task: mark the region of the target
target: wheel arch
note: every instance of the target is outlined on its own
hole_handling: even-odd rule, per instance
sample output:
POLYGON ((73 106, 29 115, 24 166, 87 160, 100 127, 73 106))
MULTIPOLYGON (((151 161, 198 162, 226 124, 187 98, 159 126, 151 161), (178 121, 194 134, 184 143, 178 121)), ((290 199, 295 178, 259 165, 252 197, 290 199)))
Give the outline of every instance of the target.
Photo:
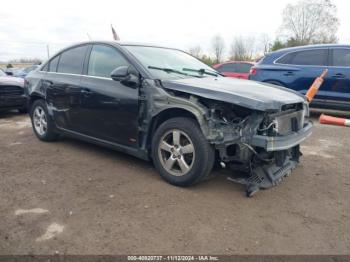
POLYGON ((146 145, 148 149, 151 149, 151 147, 153 135, 159 126, 166 121, 172 118, 179 117, 184 117, 189 118, 194 120, 198 126, 202 129, 200 123, 204 120, 200 118, 199 114, 195 114, 194 112, 187 108, 179 107, 170 107, 172 108, 167 108, 159 112, 153 116, 150 122, 150 126, 149 131, 147 138, 147 143, 146 145))
POLYGON ((45 100, 45 97, 43 95, 36 93, 34 93, 30 95, 28 101, 28 110, 31 110, 31 108, 33 104, 36 100, 42 99, 45 100))

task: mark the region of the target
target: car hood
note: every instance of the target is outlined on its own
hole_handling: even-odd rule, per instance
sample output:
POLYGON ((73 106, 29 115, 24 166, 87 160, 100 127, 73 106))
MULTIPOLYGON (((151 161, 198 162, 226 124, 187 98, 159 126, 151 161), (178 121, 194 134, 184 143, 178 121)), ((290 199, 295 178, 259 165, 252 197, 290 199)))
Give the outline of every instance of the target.
POLYGON ((204 78, 191 78, 162 81, 162 84, 165 89, 180 91, 210 99, 222 101, 239 105, 247 108, 264 111, 271 110, 280 110, 283 105, 304 102, 305 100, 304 96, 292 90, 270 84, 238 79, 223 77, 206 77, 204 78))
POLYGON ((0 86, 5 86, 10 85, 19 86, 23 87, 24 85, 24 80, 21 78, 13 77, 1 76, 0 79, 0 86))

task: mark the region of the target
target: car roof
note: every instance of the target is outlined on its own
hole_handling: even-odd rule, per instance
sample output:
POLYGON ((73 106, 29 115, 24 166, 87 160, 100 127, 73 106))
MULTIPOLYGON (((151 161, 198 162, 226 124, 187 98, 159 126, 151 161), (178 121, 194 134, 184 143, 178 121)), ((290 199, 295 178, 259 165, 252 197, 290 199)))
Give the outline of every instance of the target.
POLYGON ((277 50, 271 53, 287 52, 301 50, 316 49, 320 48, 324 48, 341 47, 350 48, 350 45, 342 44, 313 44, 315 45, 310 45, 300 46, 285 48, 277 50))
POLYGON ((89 44, 104 44, 118 46, 136 46, 153 47, 169 49, 178 50, 184 52, 183 50, 171 47, 167 47, 154 44, 146 43, 135 42, 123 41, 114 41, 98 40, 94 40, 92 41, 88 41, 78 42, 65 47, 66 48, 61 49, 58 51, 42 64, 41 66, 43 66, 50 60, 59 54, 71 48, 82 45, 89 44))
POLYGON ((69 46, 68 46, 60 51, 58 52, 60 52, 66 49, 72 48, 72 47, 81 45, 86 44, 107 44, 117 46, 138 46, 153 47, 164 48, 169 49, 180 50, 180 49, 172 47, 163 46, 155 44, 149 43, 134 42, 128 41, 113 41, 99 40, 93 41, 86 41, 73 44, 69 46))
POLYGON ((73 44, 70 45, 58 51, 47 60, 43 63, 42 63, 40 67, 41 68, 40 70, 47 65, 47 63, 62 53, 72 48, 77 47, 82 45, 93 44, 101 44, 112 45, 117 47, 130 46, 135 46, 152 47, 168 49, 176 50, 187 53, 186 52, 180 49, 175 48, 171 47, 167 47, 154 44, 146 43, 135 42, 123 41, 112 41, 98 40, 94 40, 92 41, 88 41, 80 42, 73 44))

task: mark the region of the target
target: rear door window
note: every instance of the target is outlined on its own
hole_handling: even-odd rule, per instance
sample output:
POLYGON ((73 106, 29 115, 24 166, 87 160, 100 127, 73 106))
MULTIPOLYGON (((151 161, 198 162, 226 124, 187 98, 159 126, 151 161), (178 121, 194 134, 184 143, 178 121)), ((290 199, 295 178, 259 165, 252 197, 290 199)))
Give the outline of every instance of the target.
POLYGON ((221 73, 222 72, 235 72, 237 71, 236 64, 224 64, 222 65, 216 69, 217 71, 221 73))
POLYGON ((57 56, 51 60, 49 64, 49 72, 55 72, 57 71, 57 67, 59 59, 60 56, 57 56))
POLYGON ((102 77, 110 78, 111 72, 118 67, 123 66, 129 66, 129 63, 117 49, 109 46, 103 45, 94 45, 91 51, 88 68, 88 75, 102 77))
POLYGON ((327 65, 327 58, 328 50, 326 49, 317 49, 313 50, 309 50, 293 52, 283 56, 275 62, 282 64, 301 65, 306 65, 323 66, 327 65))
POLYGON ((350 49, 333 49, 332 64, 333 66, 344 67, 350 67, 350 49))
POLYGON ((85 46, 80 46, 78 47, 72 48, 62 53, 60 56, 57 72, 63 73, 76 74, 82 74, 84 60, 88 46, 84 45, 85 46))
POLYGON ((240 73, 249 73, 250 70, 252 66, 251 64, 243 63, 238 63, 240 64, 236 64, 237 68, 237 71, 235 72, 240 73))

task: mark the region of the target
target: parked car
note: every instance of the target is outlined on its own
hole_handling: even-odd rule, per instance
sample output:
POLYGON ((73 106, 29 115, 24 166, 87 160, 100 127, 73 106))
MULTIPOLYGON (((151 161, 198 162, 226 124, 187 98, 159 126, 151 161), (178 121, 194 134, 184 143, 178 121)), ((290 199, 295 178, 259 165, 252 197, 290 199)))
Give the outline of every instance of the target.
POLYGON ((266 55, 256 66, 252 67, 249 78, 252 80, 260 81, 282 86, 295 90, 303 94, 305 94, 313 82, 315 78, 319 76, 324 69, 329 69, 328 74, 325 80, 311 105, 315 107, 334 109, 341 109, 350 110, 350 45, 314 45, 283 49, 266 55))
POLYGON ((215 161, 245 172, 245 177, 236 180, 247 185, 247 195, 250 196, 261 188, 268 188, 276 184, 297 166, 300 154, 299 144, 311 134, 312 123, 304 120, 304 116, 308 114, 308 106, 304 96, 296 92, 271 85, 222 77, 214 70, 190 55, 180 50, 147 45, 116 42, 87 42, 68 47, 54 56, 37 70, 32 72, 27 76, 25 89, 29 99, 30 115, 35 135, 42 141, 52 141, 62 134, 119 150, 143 159, 152 160, 161 177, 171 184, 179 186, 189 186, 204 180, 209 176, 215 161))
POLYGON ((231 62, 226 62, 221 64, 217 64, 212 67, 222 74, 228 77, 238 78, 243 79, 248 79, 250 70, 253 65, 254 67, 254 62, 238 61, 229 61, 231 62))
POLYGON ((40 66, 38 65, 34 65, 27 67, 19 70, 13 73, 13 76, 18 77, 24 78, 28 75, 27 74, 36 69, 40 66))
POLYGON ((3 71, 7 74, 6 75, 10 76, 14 76, 16 73, 20 71, 20 69, 18 68, 7 68, 3 71))
POLYGON ((7 76, 3 70, 0 70, 0 111, 15 109, 18 109, 20 112, 25 113, 27 108, 27 102, 23 87, 24 87, 24 80, 20 78, 12 77, 7 76))

